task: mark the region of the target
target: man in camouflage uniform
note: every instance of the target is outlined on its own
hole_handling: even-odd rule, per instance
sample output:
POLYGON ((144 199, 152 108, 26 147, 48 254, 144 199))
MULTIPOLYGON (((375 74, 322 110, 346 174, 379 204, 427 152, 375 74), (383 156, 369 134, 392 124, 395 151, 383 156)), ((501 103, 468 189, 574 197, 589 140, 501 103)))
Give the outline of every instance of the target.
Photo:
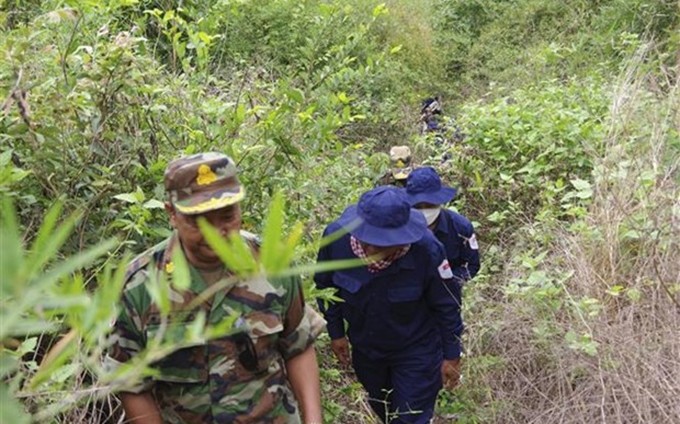
MULTIPOLYGON (((268 423, 272 424, 305 423, 321 423, 319 374, 313 342, 324 327, 324 320, 304 302, 299 278, 268 279, 261 276, 239 281, 222 263, 206 242, 197 225, 197 218, 202 217, 224 236, 240 230, 241 216, 239 204, 245 193, 237 178, 235 164, 229 157, 218 153, 204 153, 178 159, 169 164, 165 174, 165 187, 169 197, 166 208, 175 231, 170 238, 136 258, 127 268, 126 281, 120 304, 120 314, 113 327, 112 343, 106 360, 110 366, 117 366, 132 359, 159 337, 174 344, 175 350, 152 364, 155 373, 137 386, 127 388, 120 395, 129 423, 268 423), (171 312, 165 322, 147 287, 161 274, 172 280, 174 270, 173 253, 177 250, 183 254, 189 266, 190 282, 188 289, 171 291, 171 312), (187 344, 186 329, 200 314, 204 314, 207 325, 218 326, 230 319, 235 320, 227 335, 193 344, 187 344), (197 298, 211 287, 222 287, 206 299, 197 298)), ((257 244, 254 236, 240 232, 256 254, 257 244)))
POLYGON ((392 185, 400 187, 405 187, 407 178, 409 174, 413 169, 411 151, 409 147, 401 145, 403 146, 393 146, 390 150, 390 163, 391 169, 380 178, 377 185, 392 185))

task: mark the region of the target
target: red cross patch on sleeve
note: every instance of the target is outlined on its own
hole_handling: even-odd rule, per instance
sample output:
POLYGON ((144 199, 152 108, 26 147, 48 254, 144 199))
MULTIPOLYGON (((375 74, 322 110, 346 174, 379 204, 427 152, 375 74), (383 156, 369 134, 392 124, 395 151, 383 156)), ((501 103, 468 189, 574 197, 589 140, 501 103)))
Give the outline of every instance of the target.
POLYGON ((439 274, 442 279, 449 279, 453 278, 453 274, 449 263, 448 260, 444 259, 442 263, 439 265, 438 270, 439 274))

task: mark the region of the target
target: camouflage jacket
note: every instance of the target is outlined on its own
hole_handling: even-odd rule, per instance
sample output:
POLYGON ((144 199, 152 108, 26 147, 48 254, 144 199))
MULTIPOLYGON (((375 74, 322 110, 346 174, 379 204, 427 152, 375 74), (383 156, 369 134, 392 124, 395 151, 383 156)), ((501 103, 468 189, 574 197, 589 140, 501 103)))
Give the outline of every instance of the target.
POLYGON ((375 185, 376 187, 386 185, 392 185, 398 187, 405 187, 406 183, 406 179, 399 180, 395 179, 391 171, 388 170, 377 180, 375 185))
MULTIPOLYGON (((120 314, 113 326, 111 346, 106 359, 109 366, 118 366, 144 350, 148 343, 159 336, 173 343, 177 337, 177 349, 151 365, 155 373, 138 386, 126 388, 130 392, 152 391, 158 403, 165 423, 260 423, 277 424, 300 423, 298 408, 285 372, 285 361, 309 348, 324 327, 324 320, 304 302, 300 280, 296 278, 269 280, 262 277, 241 281, 227 274, 212 284, 224 283, 227 277, 234 281, 190 311, 187 306, 208 287, 201 273, 190 266, 191 282, 188 291, 171 291, 171 311, 166 328, 162 322, 159 310, 150 297, 147 285, 157 270, 172 279, 172 250, 180 245, 175 234, 167 240, 136 258, 128 267, 125 286, 120 303, 120 314), (187 345, 185 331, 200 310, 204 311, 207 324, 213 326, 230 319, 234 322, 226 336, 187 345)), ((244 233, 244 237, 253 245, 253 239, 244 233)))

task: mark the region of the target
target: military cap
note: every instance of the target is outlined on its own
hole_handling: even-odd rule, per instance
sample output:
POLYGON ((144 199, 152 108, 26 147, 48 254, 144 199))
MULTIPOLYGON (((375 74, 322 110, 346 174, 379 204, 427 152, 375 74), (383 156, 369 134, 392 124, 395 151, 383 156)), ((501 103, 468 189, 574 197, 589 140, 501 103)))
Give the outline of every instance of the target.
POLYGON ((189 215, 200 214, 235 204, 244 198, 245 192, 237 177, 237 169, 233 160, 225 154, 213 152, 206 152, 179 158, 171 162, 166 169, 164 179, 165 189, 169 196, 170 201, 178 212, 189 215))
POLYGON ((392 163, 392 176, 397 180, 405 180, 412 170, 411 163, 411 151, 409 147, 405 146, 395 146, 390 149, 390 159, 392 163))

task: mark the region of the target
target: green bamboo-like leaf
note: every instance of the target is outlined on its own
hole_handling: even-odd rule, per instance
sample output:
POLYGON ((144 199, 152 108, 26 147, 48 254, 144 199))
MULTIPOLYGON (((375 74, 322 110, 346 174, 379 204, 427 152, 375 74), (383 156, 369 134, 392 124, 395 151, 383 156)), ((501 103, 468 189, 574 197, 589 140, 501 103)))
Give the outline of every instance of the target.
POLYGON ((123 201, 127 203, 137 203, 139 202, 138 197, 137 197, 135 192, 130 192, 132 193, 123 193, 113 196, 115 199, 123 201))
POLYGON ((0 221, 0 295, 4 297, 13 292, 13 287, 17 282, 16 280, 23 263, 23 249, 17 221, 13 204, 10 198, 6 197, 2 199, 0 221))
POLYGON ((199 218, 198 221, 199 228, 203 234, 206 241, 223 263, 232 271, 240 276, 245 276, 254 273, 259 268, 250 248, 240 235, 237 233, 230 234, 228 238, 224 239, 220 233, 203 218, 199 218))
POLYGON ((270 276, 274 277, 297 276, 295 275, 311 274, 359 267, 365 265, 362 259, 356 258, 358 259, 350 259, 327 261, 310 264, 301 265, 281 270, 279 272, 267 274, 270 276))
POLYGON ((79 212, 74 213, 57 227, 57 222, 62 210, 63 202, 57 202, 47 213, 31 248, 31 252, 27 260, 27 266, 23 274, 24 279, 29 280, 47 264, 50 260, 54 259, 55 255, 63 245, 67 239, 80 216, 79 212))
POLYGON ((292 262, 295 255, 296 249, 302 239, 304 231, 304 226, 301 222, 297 222, 294 226, 285 241, 280 255, 281 259, 282 257, 280 270, 291 265, 292 262))
POLYGON ((55 322, 51 321, 22 317, 20 313, 19 315, 5 316, 0 321, 0 338, 4 339, 8 337, 18 337, 49 332, 56 330, 57 326, 55 322))
POLYGON ((262 235, 262 245, 260 251, 260 260, 264 268, 273 272, 280 270, 277 261, 277 257, 282 251, 281 234, 283 233, 284 213, 285 204, 281 192, 276 192, 271 202, 268 214, 262 235))
MULTIPOLYGON (((61 348, 58 352, 54 353, 55 356, 51 357, 47 364, 45 359, 36 373, 31 380, 28 386, 31 388, 35 388, 43 382, 47 380, 60 368, 65 365, 68 360, 73 357, 77 350, 78 344, 74 336, 72 340, 62 345, 58 342, 53 348, 54 350, 57 346, 61 348)), ((64 337, 69 337, 70 332, 64 337)))
POLYGON ((358 217, 357 219, 348 224, 347 226, 324 237, 322 239, 319 244, 319 247, 323 247, 328 245, 339 239, 349 232, 356 228, 361 224, 362 220, 358 217))
POLYGON ((184 254, 179 246, 172 251, 172 261, 174 265, 174 269, 171 280, 172 285, 179 290, 183 291, 188 289, 191 283, 191 279, 189 265, 184 254))
POLYGON ((49 286, 60 279, 90 264, 99 257, 113 249, 113 248, 118 242, 114 237, 101 243, 62 262, 40 277, 39 281, 39 285, 43 287, 49 286))
POLYGON ((7 386, 3 384, 4 385, 0 385, 0 422, 4 423, 21 424, 27 424, 31 421, 29 415, 25 412, 22 404, 17 400, 12 397, 7 386))
POLYGON ((147 291, 153 303, 157 305, 162 316, 165 317, 169 314, 171 308, 170 295, 170 287, 164 273, 158 272, 154 269, 151 273, 151 275, 146 286, 147 291))
POLYGON ((205 335, 204 335, 206 323, 207 318, 206 317, 205 311, 201 310, 196 316, 195 320, 189 324, 188 323, 187 330, 185 336, 185 341, 191 343, 200 342, 205 340, 205 335))
POLYGON ((19 364, 19 357, 10 355, 7 351, 0 351, 0 378, 4 378, 3 379, 17 368, 19 364))
MULTIPOLYGON (((79 327, 77 322, 70 323, 72 328, 79 328, 84 342, 87 346, 95 346, 99 344, 99 337, 116 317, 118 313, 117 305, 125 282, 126 265, 130 260, 130 255, 126 254, 121 260, 116 263, 109 262, 98 279, 98 288, 95 292, 91 300, 91 307, 86 309, 84 317, 81 321, 79 327)), ((77 321, 77 317, 73 321, 77 321)))

